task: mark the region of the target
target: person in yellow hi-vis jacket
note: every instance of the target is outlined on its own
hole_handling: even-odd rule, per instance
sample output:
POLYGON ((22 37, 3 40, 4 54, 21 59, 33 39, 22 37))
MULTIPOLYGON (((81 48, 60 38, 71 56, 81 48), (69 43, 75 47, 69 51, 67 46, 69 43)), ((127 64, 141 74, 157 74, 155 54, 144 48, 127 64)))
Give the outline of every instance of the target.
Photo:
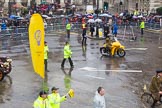
POLYGON ((47 68, 48 60, 48 56, 49 50, 46 40, 44 43, 44 60, 45 68, 45 72, 49 72, 49 70, 47 68))
POLYGON ((61 68, 64 68, 64 64, 66 60, 67 59, 68 59, 71 67, 72 69, 74 66, 72 60, 71 61, 72 52, 70 48, 70 46, 69 42, 66 42, 64 48, 64 58, 61 64, 61 68))
POLYGON ((52 93, 48 95, 49 103, 50 101, 51 108, 60 108, 60 103, 68 99, 66 98, 68 97, 64 96, 61 97, 58 91, 59 88, 54 87, 51 89, 52 93))
POLYGON ((134 12, 134 16, 138 16, 139 14, 138 10, 135 10, 134 12))
POLYGON ((71 25, 68 21, 68 24, 66 25, 67 37, 68 38, 70 38, 70 35, 71 25))
POLYGON ((50 103, 47 97, 47 92, 43 91, 42 90, 39 94, 38 98, 34 101, 33 108, 52 108, 50 103))
POLYGON ((143 32, 145 27, 145 23, 143 18, 140 24, 141 33, 142 37, 144 33, 143 32))

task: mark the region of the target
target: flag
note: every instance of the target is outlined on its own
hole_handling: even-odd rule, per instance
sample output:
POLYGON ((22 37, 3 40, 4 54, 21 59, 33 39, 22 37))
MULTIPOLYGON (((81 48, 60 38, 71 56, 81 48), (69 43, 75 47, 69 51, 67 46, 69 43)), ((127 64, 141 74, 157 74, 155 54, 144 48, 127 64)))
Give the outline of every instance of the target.
POLYGON ((35 72, 43 78, 44 78, 44 34, 45 36, 44 29, 44 25, 43 20, 41 16, 42 15, 35 13, 37 14, 33 14, 30 20, 29 31, 29 39, 30 49, 32 61, 33 67, 35 72))

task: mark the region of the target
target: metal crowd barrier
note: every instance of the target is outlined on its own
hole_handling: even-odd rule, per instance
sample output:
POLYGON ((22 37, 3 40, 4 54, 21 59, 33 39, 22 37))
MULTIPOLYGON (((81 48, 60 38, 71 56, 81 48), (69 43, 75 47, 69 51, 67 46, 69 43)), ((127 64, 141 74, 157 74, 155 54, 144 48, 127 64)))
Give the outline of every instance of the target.
MULTIPOLYGON (((56 32, 62 31, 66 31, 66 25, 64 24, 54 23, 56 24, 48 24, 46 28, 45 29, 46 34, 47 33, 55 31, 53 32, 57 31, 56 32)), ((76 23, 72 24, 71 29, 71 31, 75 31, 79 29, 81 29, 81 24, 74 24, 76 23)))
MULTIPOLYGON (((162 29, 162 26, 161 28, 160 23, 151 23, 145 22, 145 28, 147 29, 158 30, 162 29)), ((132 26, 138 28, 140 27, 140 22, 131 22, 128 24, 126 24, 126 26, 132 26)), ((123 29, 125 27, 125 24, 122 24, 118 25, 119 29, 123 29)))
POLYGON ((27 27, 25 28, 16 28, 12 29, 2 30, 0 33, 0 38, 3 39, 1 38, 5 39, 9 39, 10 38, 18 40, 23 39, 28 39, 28 32, 27 27))
POLYGON ((160 23, 150 23, 146 22, 145 24, 146 28, 150 29, 159 30, 162 28, 161 26, 160 28, 160 23))

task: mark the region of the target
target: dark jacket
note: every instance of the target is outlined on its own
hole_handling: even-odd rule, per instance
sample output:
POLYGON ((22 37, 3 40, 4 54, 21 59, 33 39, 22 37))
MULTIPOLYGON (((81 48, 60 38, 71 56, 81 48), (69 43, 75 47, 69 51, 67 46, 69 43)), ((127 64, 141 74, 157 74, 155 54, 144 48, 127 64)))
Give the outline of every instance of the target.
POLYGON ((162 80, 162 78, 157 76, 153 76, 152 79, 149 90, 150 90, 151 93, 156 93, 160 91, 162 80))
POLYGON ((94 26, 92 23, 90 26, 90 32, 94 32, 95 31, 94 26))
POLYGON ((104 33, 110 34, 109 33, 111 32, 109 30, 109 26, 108 25, 104 25, 104 33))

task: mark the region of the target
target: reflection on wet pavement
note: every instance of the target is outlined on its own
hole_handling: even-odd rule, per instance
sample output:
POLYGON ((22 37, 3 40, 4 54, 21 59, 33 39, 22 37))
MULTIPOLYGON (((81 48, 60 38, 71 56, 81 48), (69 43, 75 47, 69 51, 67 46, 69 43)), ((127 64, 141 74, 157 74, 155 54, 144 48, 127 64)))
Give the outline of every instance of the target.
MULTIPOLYGON (((107 92, 105 96, 107 105, 112 108, 118 108, 120 105, 120 108, 143 108, 139 96, 140 94, 138 86, 143 84, 143 74, 148 71, 151 72, 157 67, 161 67, 161 51, 157 52, 158 47, 161 43, 161 39, 159 42, 159 38, 154 38, 152 41, 152 37, 146 39, 142 42, 138 40, 134 42, 126 41, 120 41, 128 48, 134 47, 137 48, 148 48, 148 50, 131 50, 127 51, 125 58, 113 57, 101 57, 99 51, 99 47, 103 45, 104 40, 97 41, 88 39, 88 46, 81 46, 81 38, 76 35, 71 35, 70 42, 72 49, 73 53, 72 58, 74 62, 74 69, 72 70, 69 69, 69 64, 65 62, 65 70, 61 70, 61 63, 63 56, 63 47, 66 40, 65 35, 49 36, 47 35, 45 40, 47 41, 50 49, 48 65, 50 72, 46 73, 47 77, 46 82, 48 83, 49 89, 54 86, 58 86, 61 94, 64 95, 68 90, 71 86, 75 91, 75 96, 73 99, 69 100, 62 104, 63 108, 92 108, 93 97, 98 86, 103 86, 107 92), (143 70, 143 73, 125 73, 102 71, 95 71, 81 70, 79 69, 85 67, 89 67, 104 70, 116 70, 120 69, 125 70, 143 70), (154 64, 149 64, 151 60, 154 64), (138 91, 139 95, 134 93, 138 91), (134 83, 130 83, 131 80, 134 83)), ((8 105, 13 106, 9 108, 15 108, 17 103, 24 108, 31 107, 33 101, 37 96, 38 92, 41 88, 42 80, 34 73, 32 68, 29 47, 28 38, 20 40, 8 39, 0 40, 0 55, 5 56, 10 56, 13 58, 14 62, 13 72, 10 75, 12 79, 13 83, 9 88, 6 85, 5 80, 1 83, 0 81, 0 102, 1 102, 0 106, 3 108, 8 108, 8 105)), ((152 74, 148 76, 148 80, 150 79, 152 74)))

